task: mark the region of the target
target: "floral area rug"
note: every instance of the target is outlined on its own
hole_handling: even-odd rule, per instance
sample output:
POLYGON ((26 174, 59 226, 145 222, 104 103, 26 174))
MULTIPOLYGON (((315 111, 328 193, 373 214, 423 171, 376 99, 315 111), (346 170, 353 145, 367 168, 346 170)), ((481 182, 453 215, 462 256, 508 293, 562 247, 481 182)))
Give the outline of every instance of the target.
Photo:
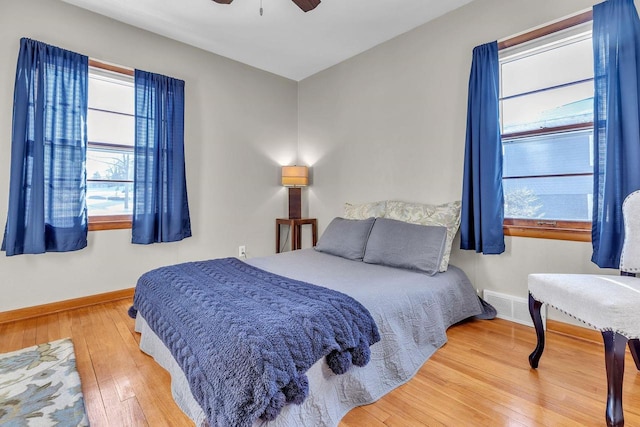
POLYGON ((89 425, 85 410, 79 375, 77 371, 73 345, 70 339, 67 338, 47 343, 0 355, 0 425, 4 427, 36 427, 55 426, 68 427, 89 425))

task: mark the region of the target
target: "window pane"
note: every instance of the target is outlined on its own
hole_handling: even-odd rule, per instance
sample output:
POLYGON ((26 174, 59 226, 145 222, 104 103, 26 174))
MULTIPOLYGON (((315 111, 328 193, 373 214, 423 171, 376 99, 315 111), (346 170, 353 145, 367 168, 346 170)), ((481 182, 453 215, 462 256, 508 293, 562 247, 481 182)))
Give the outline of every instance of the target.
POLYGON ((505 217, 510 218, 542 219, 586 221, 591 219, 593 183, 592 130, 585 130, 556 134, 526 137, 504 142, 503 147, 504 152, 503 183, 505 198, 505 217), (589 174, 585 176, 550 176, 548 175, 589 174))
POLYGON ((88 85, 88 107, 92 108, 129 114, 134 115, 134 89, 132 83, 90 74, 88 85))
POLYGON ((590 221, 592 216, 592 191, 593 181, 592 176, 576 176, 572 177, 561 177, 531 178, 504 180, 503 185, 505 201, 505 218, 512 218, 581 221, 590 221))
POLYGON ((89 108, 87 122, 88 142, 86 163, 87 177, 87 206, 89 216, 114 215, 132 215, 133 194, 134 160, 133 152, 135 133, 134 106, 135 101, 133 80, 130 76, 90 66, 88 102, 89 108), (125 148, 102 146, 96 144, 110 144, 118 146, 125 146, 125 148))
POLYGON ((503 142, 503 178, 515 177, 566 174, 593 173, 592 138, 592 129, 588 130, 520 138, 503 142))
POLYGON ((506 97, 581 80, 593 77, 593 50, 591 38, 589 38, 547 50, 514 60, 505 62, 501 65, 502 83, 502 97, 506 97))
POLYGON ((514 98, 502 101, 502 125, 504 134, 582 123, 589 123, 593 121, 593 81, 588 82, 514 98))
POLYGON ((124 150, 98 149, 89 147, 87 151, 87 179, 92 180, 133 180, 134 172, 134 157, 132 151, 124 150))
POLYGON ((134 146, 135 121, 133 116, 129 116, 113 113, 93 110, 89 109, 88 114, 87 128, 88 140, 91 142, 96 142, 123 145, 134 146))
POLYGON ((110 215, 117 215, 132 214, 133 198, 133 183, 87 182, 87 204, 89 216, 110 215))

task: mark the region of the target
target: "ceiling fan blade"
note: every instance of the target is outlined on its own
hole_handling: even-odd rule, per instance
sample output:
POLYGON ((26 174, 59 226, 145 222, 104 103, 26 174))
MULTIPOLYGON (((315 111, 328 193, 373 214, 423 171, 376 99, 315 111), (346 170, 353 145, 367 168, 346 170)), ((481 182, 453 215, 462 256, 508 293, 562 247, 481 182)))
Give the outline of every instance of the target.
POLYGON ((295 4, 299 6, 304 12, 307 12, 314 9, 314 8, 320 4, 321 0, 292 0, 295 4))
POLYGON ((223 4, 229 4, 234 0, 212 0, 215 1, 216 3, 223 4))

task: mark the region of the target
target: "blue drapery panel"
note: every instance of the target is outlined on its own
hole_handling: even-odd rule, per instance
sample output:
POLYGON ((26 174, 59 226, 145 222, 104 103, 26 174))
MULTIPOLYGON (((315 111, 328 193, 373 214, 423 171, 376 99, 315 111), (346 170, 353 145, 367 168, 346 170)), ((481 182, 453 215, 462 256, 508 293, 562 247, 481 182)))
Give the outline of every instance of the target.
POLYGON ((594 183, 592 239, 593 247, 592 261, 602 268, 618 268, 624 235, 622 215, 622 204, 626 196, 640 187, 640 22, 633 0, 610 0, 593 7, 593 34, 595 89, 594 104, 594 183))
POLYGON ((501 254, 505 249, 503 228, 504 210, 502 180, 503 165, 499 113, 499 65, 497 41, 474 47, 469 84, 467 122, 461 218, 461 249, 470 249, 487 254, 501 254))
POLYGON ((36 41, 23 38, 20 44, 14 92, 10 182, 8 215, 2 247, 7 256, 50 251, 72 251, 87 247, 87 214, 85 201, 86 181, 85 163, 88 74, 88 57, 36 41))
POLYGON ((135 125, 136 129, 135 146, 135 167, 132 242, 140 244, 178 241, 191 236, 191 229, 187 195, 184 156, 184 81, 143 71, 135 70, 135 125))

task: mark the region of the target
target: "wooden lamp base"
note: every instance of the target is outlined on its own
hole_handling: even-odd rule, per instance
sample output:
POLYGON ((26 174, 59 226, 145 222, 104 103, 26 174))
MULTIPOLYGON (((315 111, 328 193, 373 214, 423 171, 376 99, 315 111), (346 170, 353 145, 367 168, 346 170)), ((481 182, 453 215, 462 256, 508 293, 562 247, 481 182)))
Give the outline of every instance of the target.
POLYGON ((289 219, 301 219, 301 187, 289 187, 289 219))

